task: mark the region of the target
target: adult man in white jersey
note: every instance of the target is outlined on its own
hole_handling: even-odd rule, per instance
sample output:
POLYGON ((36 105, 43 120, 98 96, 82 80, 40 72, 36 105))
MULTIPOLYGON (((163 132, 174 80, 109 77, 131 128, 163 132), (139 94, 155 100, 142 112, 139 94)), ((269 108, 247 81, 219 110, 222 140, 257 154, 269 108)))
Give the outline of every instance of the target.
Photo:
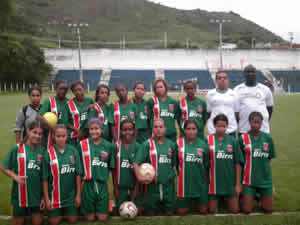
POLYGON ((266 86, 260 83, 256 83, 256 68, 252 65, 248 65, 244 70, 244 74, 245 82, 235 87, 234 89, 238 95, 240 107, 239 116, 240 116, 239 125, 239 132, 242 133, 248 132, 250 129, 248 118, 251 112, 256 111, 260 112, 263 116, 263 122, 261 127, 261 131, 268 133, 270 133, 269 121, 272 115, 274 102, 272 93, 270 89, 266 86))
POLYGON ((217 88, 209 91, 206 97, 207 109, 208 114, 209 118, 208 123, 208 133, 211 134, 215 133, 215 129, 213 124, 213 120, 217 115, 222 113, 226 115, 229 121, 226 133, 235 136, 237 128, 237 121, 239 108, 237 95, 232 89, 228 88, 228 82, 229 84, 228 78, 226 73, 222 71, 218 71, 216 75, 216 84, 217 88))

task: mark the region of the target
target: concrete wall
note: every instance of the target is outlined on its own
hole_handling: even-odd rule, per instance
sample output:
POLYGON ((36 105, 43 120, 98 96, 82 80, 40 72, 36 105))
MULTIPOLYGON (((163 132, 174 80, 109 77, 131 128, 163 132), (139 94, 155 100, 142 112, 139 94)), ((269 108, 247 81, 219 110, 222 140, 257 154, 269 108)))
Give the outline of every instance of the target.
MULTIPOLYGON (((209 69, 217 69, 219 66, 219 62, 220 56, 218 50, 187 50, 183 49, 167 50, 159 50, 109 49, 88 49, 81 52, 83 69, 109 68, 116 69, 209 69)), ((225 69, 240 69, 250 63, 254 65, 259 69, 287 69, 300 68, 300 51, 294 50, 223 50, 223 64, 225 69)), ((78 69, 78 53, 77 49, 43 49, 48 62, 49 62, 58 69, 78 69)))

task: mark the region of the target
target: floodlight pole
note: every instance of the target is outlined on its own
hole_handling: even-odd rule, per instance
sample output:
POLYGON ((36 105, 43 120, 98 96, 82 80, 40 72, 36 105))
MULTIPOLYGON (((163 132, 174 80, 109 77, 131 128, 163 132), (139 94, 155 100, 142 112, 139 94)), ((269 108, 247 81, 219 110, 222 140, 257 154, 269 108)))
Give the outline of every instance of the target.
POLYGON ((219 47, 220 63, 220 69, 223 69, 223 57, 222 48, 223 44, 222 40, 223 24, 224 23, 230 23, 231 21, 232 20, 218 19, 212 19, 211 18, 210 23, 218 23, 219 25, 219 47))
POLYGON ((80 81, 83 82, 83 73, 82 68, 81 51, 81 43, 80 28, 83 27, 88 27, 88 24, 81 23, 79 24, 70 24, 67 26, 71 27, 72 27, 72 26, 76 28, 78 40, 78 59, 79 67, 80 81))

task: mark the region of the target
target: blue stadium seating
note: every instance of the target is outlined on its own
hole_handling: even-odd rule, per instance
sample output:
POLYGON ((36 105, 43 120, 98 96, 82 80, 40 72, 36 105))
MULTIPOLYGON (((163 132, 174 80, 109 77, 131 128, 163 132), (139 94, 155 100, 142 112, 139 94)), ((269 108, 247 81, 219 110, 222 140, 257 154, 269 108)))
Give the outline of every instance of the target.
MULTIPOLYGON (((83 79, 85 87, 86 89, 89 83, 90 89, 91 90, 95 90, 99 83, 101 77, 102 71, 103 70, 83 70, 83 79)), ((68 85, 69 88, 73 82, 80 79, 79 70, 59 70, 55 78, 55 82, 59 80, 66 80, 68 85)))
POLYGON ((285 91, 288 91, 288 87, 290 87, 290 91, 293 92, 300 92, 300 70, 289 70, 291 71, 285 70, 273 70, 275 71, 271 71, 271 72, 276 79, 280 82, 285 91))
POLYGON ((149 91, 150 87, 153 83, 155 79, 155 74, 154 70, 112 70, 111 74, 111 78, 109 84, 110 89, 114 89, 117 84, 122 84, 126 86, 131 91, 133 87, 136 82, 141 81, 145 84, 146 90, 149 91))
POLYGON ((215 86, 213 80, 212 80, 210 72, 206 70, 165 70, 165 79, 169 86, 170 90, 180 90, 182 82, 193 79, 196 79, 198 82, 199 89, 211 89, 215 88, 215 86))
MULTIPOLYGON (((244 75, 242 70, 225 70, 226 74, 227 73, 229 81, 229 87, 233 89, 236 86, 244 82, 244 75)), ((256 76, 257 82, 259 82, 265 84, 266 79, 262 72, 258 70, 256 72, 256 76)))

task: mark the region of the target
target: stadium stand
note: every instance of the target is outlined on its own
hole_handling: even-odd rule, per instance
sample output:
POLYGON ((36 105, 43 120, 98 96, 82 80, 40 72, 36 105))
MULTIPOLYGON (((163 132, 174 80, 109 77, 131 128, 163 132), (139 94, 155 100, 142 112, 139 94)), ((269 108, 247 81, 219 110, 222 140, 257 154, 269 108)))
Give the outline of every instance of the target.
POLYGON ((207 70, 165 70, 165 79, 169 86, 170 91, 171 90, 181 90, 181 84, 188 80, 197 80, 198 85, 199 89, 211 89, 215 88, 215 85, 212 79, 210 72, 207 70))
MULTIPOLYGON (((241 70, 225 70, 226 74, 227 73, 229 80, 229 88, 233 88, 243 82, 244 82, 244 78, 243 71, 241 70)), ((267 79, 262 72, 263 71, 257 70, 256 73, 257 77, 256 75, 257 82, 259 82, 265 84, 267 83, 265 82, 267 79)))
POLYGON ((279 85, 282 86, 285 91, 296 92, 300 92, 300 70, 289 70, 291 71, 285 70, 273 70, 271 72, 276 79, 280 82, 279 85))
MULTIPOLYGON (((86 89, 89 83, 90 89, 91 90, 95 90, 99 83, 101 77, 102 71, 103 70, 83 70, 83 79, 85 86, 86 89)), ((80 79, 79 72, 79 70, 59 70, 56 75, 54 83, 55 82, 59 80, 66 80, 69 88, 71 86, 72 82, 80 79)))
POLYGON ((117 84, 122 84, 128 87, 129 90, 132 90, 133 87, 136 82, 141 81, 144 83, 147 91, 151 90, 150 87, 153 83, 155 79, 155 74, 154 70, 112 70, 111 72, 111 76, 109 84, 110 89, 114 89, 117 84))

